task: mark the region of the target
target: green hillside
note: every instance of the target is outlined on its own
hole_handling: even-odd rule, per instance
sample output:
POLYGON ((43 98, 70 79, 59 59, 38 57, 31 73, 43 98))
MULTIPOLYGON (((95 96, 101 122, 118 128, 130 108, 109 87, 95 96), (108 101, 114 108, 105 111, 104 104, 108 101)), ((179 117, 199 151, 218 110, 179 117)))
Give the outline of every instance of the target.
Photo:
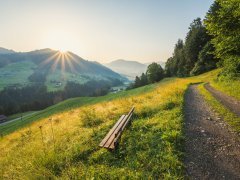
POLYGON ((33 68, 36 66, 33 62, 29 61, 22 61, 24 62, 20 62, 12 63, 7 65, 3 68, 0 68, 0 90, 1 90, 5 87, 12 85, 22 86, 27 85, 31 83, 28 78, 34 71, 33 72, 33 68))
MULTIPOLYGON (((0 126, 0 130, 5 134, 16 131, 8 135, 2 137, 0 145, 1 150, 0 167, 1 177, 8 179, 10 178, 15 179, 21 178, 25 179, 58 178, 66 179, 93 178, 93 177, 102 179, 123 177, 128 178, 147 178, 152 177, 168 179, 168 178, 179 179, 183 179, 183 164, 182 160, 183 154, 182 144, 184 139, 183 128, 183 111, 184 95, 187 88, 190 83, 203 82, 211 81, 217 83, 215 80, 218 70, 195 77, 187 78, 175 78, 165 79, 159 83, 127 91, 95 98, 91 97, 70 99, 48 108, 20 121, 16 121, 5 126, 0 126), (132 106, 136 107, 132 125, 123 133, 122 141, 119 148, 114 152, 110 152, 97 146, 101 140, 117 120, 121 114, 125 114, 132 106)), ((240 119, 233 116, 227 116, 232 120, 240 122, 240 119)), ((227 92, 232 93, 229 87, 227 92)), ((219 102, 216 106, 220 107, 219 102)))
POLYGON ((83 84, 91 80, 103 80, 110 81, 114 79, 122 80, 126 80, 126 79, 104 66, 98 63, 90 61, 85 60, 78 56, 70 52, 63 53, 49 49, 43 49, 34 51, 21 53, 14 52, 3 54, 0 53, 0 90, 8 86, 13 86, 17 87, 21 86, 25 86, 31 83, 44 83, 47 87, 49 91, 56 91, 64 89, 64 88, 68 81, 70 81, 79 84, 83 84))
MULTIPOLYGON (((72 98, 59 103, 53 106, 51 106, 43 110, 38 112, 33 115, 26 118, 23 118, 22 121, 17 121, 11 122, 6 125, 2 126, 0 126, 0 131, 2 135, 4 135, 12 132, 19 128, 23 127, 32 122, 49 116, 60 112, 68 111, 72 109, 77 108, 83 105, 95 104, 96 103, 106 101, 110 101, 114 99, 126 97, 139 94, 153 90, 157 85, 155 84, 154 84, 128 91, 123 91, 116 94, 109 94, 105 96, 95 97, 86 97, 72 98)), ((170 78, 169 78, 162 81, 165 82, 170 82, 174 79, 170 78)))

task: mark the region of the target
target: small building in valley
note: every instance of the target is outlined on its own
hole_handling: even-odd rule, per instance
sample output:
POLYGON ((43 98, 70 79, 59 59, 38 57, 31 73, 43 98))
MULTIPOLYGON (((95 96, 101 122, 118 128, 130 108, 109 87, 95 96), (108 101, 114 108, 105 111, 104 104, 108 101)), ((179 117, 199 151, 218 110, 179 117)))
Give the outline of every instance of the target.
POLYGON ((61 82, 57 82, 55 85, 55 87, 59 87, 63 84, 61 82))
POLYGON ((4 115, 0 115, 0 123, 2 123, 6 121, 7 121, 7 117, 4 115))

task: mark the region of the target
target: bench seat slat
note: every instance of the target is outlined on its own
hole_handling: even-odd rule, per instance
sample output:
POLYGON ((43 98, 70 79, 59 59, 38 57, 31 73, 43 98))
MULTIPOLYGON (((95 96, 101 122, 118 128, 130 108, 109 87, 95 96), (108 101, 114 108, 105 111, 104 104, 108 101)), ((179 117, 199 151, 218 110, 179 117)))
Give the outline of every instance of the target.
POLYGON ((104 147, 104 146, 115 130, 119 125, 126 115, 122 115, 115 125, 113 127, 108 133, 105 137, 101 142, 99 145, 99 146, 104 147))
POLYGON ((116 137, 115 135, 118 135, 119 130, 120 130, 125 123, 125 122, 127 118, 127 116, 125 116, 117 127, 114 131, 113 133, 105 144, 104 147, 109 148, 109 147, 112 143, 116 137))
POLYGON ((126 116, 126 120, 123 125, 119 130, 120 132, 117 133, 117 137, 115 137, 114 141, 110 144, 109 148, 112 149, 116 148, 115 147, 115 144, 118 140, 122 133, 122 130, 123 132, 125 128, 129 122, 132 116, 132 114, 128 114, 130 115, 127 117, 126 116))
POLYGON ((130 121, 131 118, 133 114, 133 112, 135 108, 133 106, 127 115, 122 115, 120 118, 116 123, 111 129, 101 142, 99 145, 100 147, 104 147, 108 149, 115 149, 116 145, 116 144, 120 138, 123 131, 130 121))

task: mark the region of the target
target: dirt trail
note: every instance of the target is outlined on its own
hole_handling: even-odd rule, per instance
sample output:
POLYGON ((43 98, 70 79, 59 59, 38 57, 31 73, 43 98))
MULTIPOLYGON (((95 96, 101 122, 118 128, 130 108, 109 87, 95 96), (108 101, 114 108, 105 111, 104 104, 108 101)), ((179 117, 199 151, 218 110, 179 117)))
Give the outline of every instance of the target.
POLYGON ((236 99, 225 94, 215 89, 211 86, 210 85, 209 83, 205 84, 204 86, 212 95, 214 97, 219 101, 226 107, 232 111, 234 113, 240 117, 240 101, 236 100, 236 99))
POLYGON ((186 175, 191 179, 240 179, 240 139, 234 133, 229 131, 224 121, 217 117, 213 111, 209 107, 205 102, 203 98, 199 93, 197 89, 197 85, 191 85, 188 90, 185 97, 185 129, 186 139, 185 146, 186 156, 184 161, 186 168, 186 175))

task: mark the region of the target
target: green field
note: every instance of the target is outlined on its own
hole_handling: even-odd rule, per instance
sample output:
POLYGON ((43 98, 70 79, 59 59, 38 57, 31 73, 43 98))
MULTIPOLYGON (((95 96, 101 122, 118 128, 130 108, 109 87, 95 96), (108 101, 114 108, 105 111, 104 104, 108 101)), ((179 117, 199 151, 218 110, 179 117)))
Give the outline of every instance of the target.
POLYGON ((35 66, 35 64, 33 62, 29 61, 24 61, 26 62, 12 63, 10 64, 5 66, 2 68, 0 68, 0 90, 1 90, 5 87, 11 85, 15 85, 16 87, 23 86, 24 86, 30 83, 28 79, 29 76, 33 73, 33 69, 35 66))
MULTIPOLYGON (((27 118, 20 122, 16 122, 7 126, 0 127, 0 131, 7 135, 3 136, 0 141, 1 156, 0 157, 0 171, 2 179, 102 179, 184 179, 183 154, 184 156, 183 145, 184 138, 183 125, 184 116, 183 111, 184 95, 187 88, 191 83, 215 81, 218 71, 213 71, 196 77, 186 78, 168 78, 158 83, 131 90, 99 97, 90 97, 70 99, 50 107, 27 118), (110 152, 105 149, 98 147, 98 144, 121 115, 127 113, 132 106, 136 108, 134 115, 132 124, 124 131, 119 148, 114 152, 110 152)), ((202 89, 201 91, 206 99, 208 97, 202 89)), ((234 127, 236 124, 230 124, 234 127)))
MULTIPOLYGON (((9 86, 22 87, 27 85, 31 83, 28 78, 34 73, 34 69, 36 68, 36 64, 35 64, 31 61, 21 61, 23 62, 13 63, 9 64, 1 68, 0 69, 0 92, 5 87, 9 86)), ((100 75, 85 75, 77 73, 73 73, 67 72, 63 70, 56 69, 52 71, 51 70, 47 73, 45 85, 47 86, 47 90, 50 92, 51 91, 58 91, 63 90, 65 86, 68 81, 74 82, 79 84, 83 84, 90 80, 108 80, 104 77, 100 75)))
POLYGON ((86 77, 80 74, 74 73, 63 72, 60 70, 56 70, 52 72, 50 72, 48 73, 47 78, 45 84, 47 87, 48 91, 56 91, 63 90, 68 80, 69 81, 74 82, 79 84, 83 84, 90 80, 86 77), (56 85, 57 83, 55 82, 60 82, 61 84, 60 86, 56 85))

